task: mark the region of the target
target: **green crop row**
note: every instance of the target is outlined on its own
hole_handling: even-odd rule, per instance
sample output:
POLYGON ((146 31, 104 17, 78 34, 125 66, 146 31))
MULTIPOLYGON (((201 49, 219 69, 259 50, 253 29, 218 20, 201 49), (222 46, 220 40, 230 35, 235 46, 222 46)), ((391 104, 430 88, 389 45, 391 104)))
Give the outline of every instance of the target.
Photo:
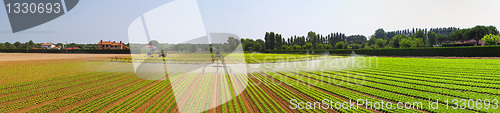
MULTIPOLYGON (((442 68, 441 67, 442 70, 441 71, 429 70, 416 70, 418 69, 412 70, 398 70, 393 68, 387 69, 389 68, 372 68, 372 70, 377 71, 382 71, 386 72, 388 71, 401 73, 410 74, 429 75, 447 78, 462 78, 466 80, 491 80, 495 81, 500 80, 499 75, 494 75, 497 73, 479 73, 471 71, 469 71, 465 69, 442 68), (454 70, 458 72, 447 72, 443 70, 454 70)), ((483 69, 482 72, 485 72, 483 69)))
MULTIPOLYGON (((277 79, 287 79, 289 80, 279 80, 284 82, 296 80, 301 82, 302 83, 308 83, 308 87, 312 87, 313 86, 318 88, 332 93, 348 99, 354 100, 361 99, 365 99, 372 102, 379 102, 382 100, 377 99, 355 92, 349 91, 351 90, 358 91, 361 89, 349 88, 350 90, 347 90, 339 87, 351 86, 349 87, 357 86, 354 84, 346 83, 338 85, 338 86, 332 84, 341 83, 344 81, 329 80, 326 82, 325 79, 320 76, 316 76, 313 78, 308 78, 312 76, 307 76, 299 74, 284 72, 278 72, 276 73, 267 73, 270 74, 272 78, 273 77, 277 79), (323 80, 323 82, 321 81, 317 81, 318 79, 323 80), (292 80, 291 80, 287 78, 288 77, 292 78, 292 80), (279 77, 281 76, 286 76, 286 77, 279 77), (277 76, 272 76, 274 75, 279 75, 277 76), (310 84, 313 83, 315 84, 310 84)), ((410 109, 382 109, 382 111, 387 112, 418 112, 418 111, 410 109)), ((293 84, 289 84, 289 86, 297 85, 297 83, 293 84)), ((382 98, 386 99, 389 97, 379 97, 382 98)), ((396 106, 395 103, 392 103, 393 106, 396 106)), ((367 92, 367 89, 362 90, 367 92)), ((305 74, 308 75, 310 74, 305 74)))
POLYGON ((92 78, 78 81, 68 83, 64 85, 57 85, 44 88, 18 93, 2 97, 0 97, 0 103, 2 103, 14 100, 20 99, 31 96, 41 94, 43 94, 61 89, 67 88, 84 84, 90 83, 94 81, 98 81, 101 80, 118 76, 122 75, 124 73, 105 74, 99 73, 98 75, 99 77, 92 78))
POLYGON ((127 112, 135 110, 137 108, 149 99, 163 90, 169 85, 167 82, 159 82, 137 94, 123 102, 116 106, 106 111, 107 112, 127 112))
POLYGON ((133 82, 138 80, 138 78, 128 78, 128 79, 105 86, 83 93, 75 95, 72 96, 49 104, 38 108, 30 111, 28 112, 38 112, 36 113, 45 112, 49 112, 56 109, 75 103, 92 97, 114 89, 119 87, 133 82))
MULTIPOLYGON (((236 69, 233 77, 236 77, 231 79, 234 80, 236 80, 235 83, 231 83, 234 85, 236 85, 237 86, 233 88, 236 89, 236 91, 243 93, 244 89, 245 91, 249 84, 248 78, 249 79, 246 71, 241 71, 243 70, 236 69)), ((242 112, 249 112, 246 109, 246 108, 242 99, 241 98, 242 95, 241 94, 238 96, 233 98, 235 98, 234 102, 235 100, 236 102, 236 98, 238 99, 239 103, 241 106, 242 112)), ((249 105, 248 107, 250 107, 249 105)))
MULTIPOLYGON (((276 94, 284 100, 286 101, 287 100, 297 99, 299 101, 304 101, 302 102, 308 101, 303 98, 305 97, 300 97, 300 96, 296 94, 291 92, 287 89, 280 85, 278 85, 274 82, 270 82, 269 78, 264 77, 259 73, 252 73, 253 77, 254 77, 260 81, 262 83, 266 84, 266 88, 267 87, 276 94)), ((309 109, 296 109, 300 112, 313 112, 313 110, 309 109)), ((325 110, 321 109, 317 109, 317 111, 323 112, 327 112, 325 110)))
MULTIPOLYGON (((254 86, 250 85, 247 87, 247 91, 249 91, 249 95, 255 104, 258 108, 260 112, 278 112, 275 107, 271 106, 274 105, 267 101, 272 99, 267 99, 263 97, 261 93, 265 93, 263 92, 259 92, 255 91, 255 90, 254 86)), ((248 81, 250 82, 248 83, 254 83, 252 82, 248 81)))
MULTIPOLYGON (((271 102, 270 102, 266 100, 265 99, 266 103, 267 103, 271 105, 278 105, 276 101, 272 100, 272 98, 263 90, 259 87, 258 86, 256 86, 252 88, 257 88, 254 90, 258 90, 256 91, 260 93, 257 93, 262 97, 268 98, 271 102)), ((282 106, 275 106, 281 111, 277 111, 277 109, 271 106, 274 110, 276 112, 284 112, 286 111, 282 108, 280 107, 282 106)), ((254 83, 256 83, 252 81, 254 80, 249 79, 250 82, 254 83)))
MULTIPOLYGON (((188 91, 193 90, 190 86, 192 86, 194 83, 195 85, 194 80, 197 79, 201 79, 196 77, 197 73, 187 73, 185 74, 181 74, 176 76, 170 77, 170 81, 172 82, 172 88, 175 93, 175 95, 180 96, 182 95, 187 96, 190 92, 188 91)), ((179 101, 175 103, 177 103, 179 108, 178 109, 182 111, 188 110, 190 110, 186 108, 191 108, 191 107, 188 101, 188 100, 183 99, 185 100, 176 100, 179 101), (181 102, 183 103, 178 103, 181 102), (183 108, 180 108, 181 107, 183 108)), ((195 95, 190 95, 193 96, 195 95)))
POLYGON ((380 57, 382 58, 378 58, 378 62, 372 64, 380 65, 377 69, 382 69, 392 71, 417 72, 421 74, 425 74, 429 73, 436 74, 442 74, 450 76, 465 77, 490 77, 492 78, 500 76, 497 72, 500 71, 497 67, 500 63, 500 60, 496 59, 444 59, 422 58, 386 58, 380 57))
POLYGON ((334 72, 348 73, 360 75, 370 78, 376 79, 380 79, 380 81, 394 81, 398 83, 405 83, 417 85, 428 86, 432 87, 449 89, 453 90, 466 91, 481 93, 485 93, 497 95, 500 95, 500 93, 497 89, 485 88, 468 86, 462 85, 449 84, 430 82, 426 81, 422 81, 410 79, 400 78, 390 77, 384 76, 387 74, 374 74, 377 73, 372 71, 356 70, 351 70, 347 71, 336 71, 334 72))
POLYGON ((156 111, 161 107, 162 107, 163 103, 164 105, 166 101, 169 100, 175 100, 172 98, 176 98, 171 96, 173 96, 173 94, 172 90, 170 90, 162 96, 159 100, 155 101, 156 102, 151 105, 153 106, 151 106, 144 111, 147 112, 158 112, 160 111, 156 111))
POLYGON ((131 85, 114 92, 99 98, 86 103, 77 107, 76 107, 69 111, 67 112, 93 112, 98 110, 115 101, 147 85, 153 83, 150 81, 141 81, 131 85))
POLYGON ((0 89, 2 89, 1 93, 6 94, 3 92, 7 92, 9 93, 14 91, 3 91, 6 90, 10 90, 10 88, 29 87, 27 88, 21 88, 23 89, 27 89, 31 88, 33 89, 39 87, 48 86, 53 81, 63 80, 66 79, 78 77, 88 75, 93 75, 99 72, 90 72, 88 73, 84 73, 67 76, 51 78, 49 79, 45 79, 33 81, 20 83, 16 84, 0 86, 0 89), (34 86, 29 86, 32 85, 34 86))
POLYGON ((94 112, 117 100, 126 95, 148 84, 152 83, 153 82, 141 81, 140 82, 134 83, 134 84, 121 89, 112 93, 91 101, 79 106, 74 108, 66 112, 94 112))
MULTIPOLYGON (((91 73, 87 74, 82 74, 77 77, 69 78, 68 79, 56 80, 45 83, 39 84, 25 85, 16 87, 8 88, 0 90, 0 94, 3 94, 14 93, 29 90, 38 88, 48 86, 59 84, 67 82, 74 81, 87 78, 94 77, 99 75, 101 74, 96 74, 91 73)), ((103 74, 107 74, 105 73, 100 73, 103 74)))
MULTIPOLYGON (((364 83, 372 84, 370 83, 377 84, 381 84, 385 85, 394 86, 407 89, 411 89, 426 92, 428 92, 440 94, 452 96, 460 98, 471 99, 495 99, 500 97, 500 96, 495 96, 484 94, 472 92, 455 91, 447 89, 430 87, 428 86, 424 86, 399 82, 395 82, 387 80, 370 78, 369 77, 362 78, 364 79, 357 78, 360 74, 354 72, 350 72, 353 74, 339 73, 333 73, 328 71, 324 71, 329 74, 327 74, 323 73, 322 76, 329 76, 330 74, 339 75, 344 77, 348 77, 351 79, 359 80, 363 80, 366 82, 364 83), (354 74, 356 75, 351 75, 354 74)), ((310 72, 316 74, 320 75, 319 74, 321 73, 315 72, 310 72)), ((366 75, 361 75, 364 76, 366 75)), ((370 86, 372 85, 367 85, 370 86)))
POLYGON ((462 77, 452 76, 435 76, 422 74, 404 73, 400 73, 396 71, 397 72, 381 70, 377 70, 376 72, 384 73, 395 74, 410 76, 414 77, 425 78, 441 80, 455 81, 458 82, 467 82, 473 84, 471 83, 480 84, 489 85, 500 86, 500 81, 497 81, 489 79, 480 79, 474 78, 476 79, 470 79, 462 77))
MULTIPOLYGON (((322 101, 324 99, 328 99, 334 102, 342 102, 340 103, 347 102, 330 95, 318 90, 314 90, 313 86, 314 87, 318 87, 318 88, 340 96, 346 98, 351 99, 355 101, 357 99, 369 99, 373 101, 376 99, 374 99, 366 98, 359 94, 341 89, 334 86, 321 85, 317 84, 315 85, 307 84, 306 81, 302 81, 296 77, 299 77, 297 76, 293 76, 292 74, 282 73, 266 72, 264 71, 265 74, 284 83, 301 92, 318 101, 322 101)), ((371 112, 367 110, 362 108, 358 108, 360 109, 335 109, 341 112, 371 112)))
MULTIPOLYGON (((434 77, 430 77, 425 75, 411 74, 403 74, 396 72, 392 72, 384 71, 386 72, 376 71, 372 71, 370 72, 375 74, 378 73, 377 75, 383 75, 391 77, 400 78, 410 79, 415 80, 431 82, 437 83, 452 84, 467 86, 477 87, 486 88, 491 88, 500 89, 500 84, 490 84, 486 83, 470 82, 472 80, 466 80, 459 78, 450 78, 434 77)), ((479 80, 482 81, 489 81, 487 80, 479 80)))
MULTIPOLYGON (((266 93, 262 91, 260 92, 258 92, 254 85, 247 85, 246 91, 252 101, 256 106, 260 113, 261 112, 278 112, 278 109, 277 111, 276 107, 281 111, 283 111, 283 109, 277 104, 269 104, 271 103, 275 103, 273 99, 272 101, 271 98, 263 96, 261 93, 266 93), (273 106, 273 105, 277 105, 275 106, 277 107, 273 106), (271 101, 273 102, 268 102, 271 101)), ((248 81, 248 79, 246 73, 241 72, 241 70, 235 70, 235 74, 236 73, 233 79, 233 80, 237 80, 237 82, 245 84, 256 84, 252 81, 248 81)), ((246 110, 242 108, 245 112, 246 110)), ((242 105, 243 105, 242 101, 241 104, 242 105)), ((241 90, 243 89, 238 89, 241 90)))
MULTIPOLYGON (((198 93, 204 91, 207 87, 210 88, 210 80, 213 78, 210 78, 210 75, 206 75, 202 76, 201 75, 196 73, 189 74, 191 75, 196 78, 193 80, 189 80, 193 82, 191 84, 187 84, 185 85, 189 87, 185 89, 187 90, 186 91, 185 94, 182 95, 186 96, 190 96, 188 99, 184 100, 186 104, 182 104, 184 105, 183 110, 183 112, 202 112, 198 110, 205 110, 198 104, 206 102, 206 100, 210 95, 210 93, 198 93), (202 99, 203 100, 198 100, 198 99, 202 99)), ((190 81, 185 81, 188 82, 190 81)), ((205 90, 208 91, 210 90, 205 90)), ((185 97, 180 97, 183 98, 185 97)))
MULTIPOLYGON (((424 106, 428 106, 428 99, 433 100, 438 100, 443 101, 447 99, 450 100, 457 99, 449 96, 442 95, 438 95, 431 93, 427 92, 423 92, 414 90, 401 88, 382 84, 373 83, 368 81, 364 81, 360 86, 356 80, 348 79, 343 79, 339 76, 330 78, 331 77, 326 77, 322 75, 313 75, 303 72, 297 73, 301 76, 310 77, 314 76, 314 79, 322 81, 328 83, 327 85, 335 85, 350 89, 356 91, 383 98, 394 101, 399 102, 422 102, 424 106), (346 82, 342 84, 338 84, 338 83, 346 82), (413 98, 417 96, 419 98, 413 98)), ((428 109, 428 107, 423 107, 423 109, 433 112, 464 112, 463 110, 453 109, 428 109)), ((439 107, 445 108, 445 106, 441 103, 439 107)), ((488 109, 483 111, 489 111, 488 109)), ((310 79, 312 78, 307 78, 310 79)))
MULTIPOLYGON (((96 71, 94 72, 87 72, 87 70, 81 69, 76 69, 78 70, 74 70, 75 74, 71 75, 69 75, 66 73, 62 73, 58 71, 52 71, 41 73, 31 73, 29 74, 34 74, 37 76, 56 75, 65 75, 61 77, 57 77, 46 79, 32 81, 20 83, 15 84, 5 85, 0 86, 0 88, 1 90, 13 88, 24 87, 31 87, 32 89, 40 87, 47 86, 54 83, 52 83, 52 82, 78 77, 92 74, 93 75, 97 73, 103 73, 101 72, 96 71), (28 85, 35 85, 35 87, 31 86, 28 85)), ((123 70, 125 66, 119 66, 117 67, 110 68, 113 70, 123 70)), ((29 67, 30 66, 20 65, 11 65, 14 66, 24 66, 22 67, 13 67, 16 68, 16 69, 29 67)), ((37 69, 39 69, 38 65, 31 64, 37 69)), ((6 68, 4 69, 11 70, 11 68, 10 68, 6 68)), ((21 72, 23 71, 19 71, 17 72, 21 72)), ((14 74, 14 75, 16 74, 12 73, 10 74, 14 74)))
MULTIPOLYGON (((82 85, 75 86, 68 89, 55 91, 48 94, 43 94, 39 96, 20 101, 15 103, 3 106, 0 106, 0 111, 5 111, 7 112, 23 108, 40 103, 58 98, 64 96, 74 94, 78 92, 82 91, 96 87, 112 82, 123 79, 131 76, 115 75, 112 77, 105 77, 105 79, 91 80, 92 82, 82 85)), ((81 81, 85 81, 87 80, 83 80, 81 81)))

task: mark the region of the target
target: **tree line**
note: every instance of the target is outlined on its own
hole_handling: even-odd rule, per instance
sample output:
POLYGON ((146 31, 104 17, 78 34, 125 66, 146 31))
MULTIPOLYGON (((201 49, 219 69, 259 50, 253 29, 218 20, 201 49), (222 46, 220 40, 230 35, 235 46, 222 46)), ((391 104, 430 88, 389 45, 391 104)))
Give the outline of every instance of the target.
POLYGON ((479 25, 474 27, 465 29, 461 29, 454 27, 434 28, 426 29, 416 28, 392 31, 385 32, 382 28, 376 30, 375 33, 368 38, 362 35, 353 35, 347 36, 343 33, 337 32, 324 35, 316 33, 312 31, 308 32, 306 36, 292 36, 288 38, 283 37, 281 34, 273 32, 265 32, 264 40, 260 39, 255 40, 251 39, 241 39, 244 51, 254 51, 277 50, 298 50, 305 49, 309 50, 328 49, 364 49, 387 48, 399 48, 422 47, 428 47, 439 46, 445 43, 464 42, 470 40, 474 40, 478 44, 483 37, 490 34, 498 35, 499 33, 495 26, 481 26, 479 25))
MULTIPOLYGON (((8 42, 0 43, 0 49, 26 49, 41 48, 41 45, 44 43, 34 43, 31 39, 30 41, 22 43, 22 42, 17 41, 13 43, 8 42)), ((54 43, 55 46, 62 47, 66 47, 64 48, 71 47, 77 47, 81 49, 89 48, 93 49, 97 49, 97 44, 84 44, 70 43, 66 44, 60 43, 54 43)))
MULTIPOLYGON (((306 36, 299 36, 295 35, 288 38, 283 37, 281 34, 273 32, 266 32, 264 36, 264 40, 260 39, 255 40, 251 39, 241 39, 238 41, 234 38, 230 37, 228 41, 233 43, 229 45, 242 44, 243 50, 251 52, 255 51, 260 52, 267 50, 300 50, 305 49, 309 50, 330 49, 364 49, 387 48, 397 48, 420 47, 429 47, 438 46, 445 43, 464 42, 471 40, 474 40, 476 45, 479 45, 479 40, 490 34, 498 36, 499 32, 495 26, 475 26, 475 27, 464 29, 460 29, 455 27, 437 28, 424 29, 416 28, 392 31, 385 32, 382 28, 376 30, 374 34, 369 37, 361 35, 347 35, 343 33, 337 32, 324 35, 322 34, 318 34, 312 31, 308 32, 306 36)), ((42 43, 35 43, 31 41, 23 43, 19 42, 11 43, 8 42, 0 43, 0 49, 23 49, 40 48, 42 43)), ((82 49, 86 47, 96 49, 98 45, 94 44, 82 44, 70 43, 68 44, 58 43, 54 45, 61 47, 65 44, 65 47, 78 47, 82 49)), ((177 50, 187 50, 190 48, 199 48, 191 45, 185 47, 180 45, 172 49, 177 50)), ((489 36, 485 43, 490 44, 495 44, 495 36, 489 36)), ((228 52, 233 46, 220 48, 228 52)))

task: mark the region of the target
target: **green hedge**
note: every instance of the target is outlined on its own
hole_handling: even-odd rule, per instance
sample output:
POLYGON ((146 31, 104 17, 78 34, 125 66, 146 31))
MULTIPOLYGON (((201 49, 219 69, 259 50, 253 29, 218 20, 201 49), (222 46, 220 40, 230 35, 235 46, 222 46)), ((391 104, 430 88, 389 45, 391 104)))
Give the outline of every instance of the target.
POLYGON ((458 44, 451 43, 449 44, 442 44, 442 47, 454 47, 467 46, 474 46, 475 44, 476 43, 472 43, 458 44))
MULTIPOLYGON (((318 53, 341 54, 350 54, 354 51, 356 54, 372 56, 444 56, 467 57, 500 57, 500 46, 474 46, 472 47, 443 47, 421 48, 396 48, 374 49, 345 49, 323 50, 315 50, 314 53, 318 53)), ((265 53, 296 53, 303 54, 309 52, 311 55, 312 51, 310 50, 273 50, 271 51, 265 51, 265 53)))
POLYGON ((32 49, 28 50, 24 49, 0 49, 0 52, 5 53, 71 53, 88 54, 130 54, 130 50, 88 50, 84 49, 74 50, 61 50, 43 49, 32 49))

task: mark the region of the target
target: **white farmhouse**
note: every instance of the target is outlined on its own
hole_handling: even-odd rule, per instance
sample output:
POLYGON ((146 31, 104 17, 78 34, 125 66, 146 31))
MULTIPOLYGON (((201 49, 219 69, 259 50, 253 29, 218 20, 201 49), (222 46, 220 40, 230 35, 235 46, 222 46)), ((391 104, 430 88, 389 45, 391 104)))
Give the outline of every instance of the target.
POLYGON ((143 49, 154 50, 156 50, 156 46, 152 45, 147 45, 143 47, 143 49))
POLYGON ((41 43, 41 48, 50 49, 57 47, 53 44, 51 43, 43 43, 42 45, 41 43))

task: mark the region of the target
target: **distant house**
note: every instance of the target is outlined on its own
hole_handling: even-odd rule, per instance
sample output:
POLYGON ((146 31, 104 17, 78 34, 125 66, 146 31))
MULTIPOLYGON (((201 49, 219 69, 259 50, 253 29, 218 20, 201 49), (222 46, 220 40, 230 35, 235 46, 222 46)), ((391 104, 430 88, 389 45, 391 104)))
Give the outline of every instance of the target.
MULTIPOLYGON (((463 43, 460 41, 455 44, 461 44, 474 43, 474 46, 478 46, 476 43, 477 42, 473 39, 467 41, 463 41, 465 42, 463 43)), ((480 46, 484 45, 483 41, 481 40, 479 40, 479 46, 480 46)))
POLYGON ((51 49, 57 46, 53 45, 55 44, 49 43, 43 43, 42 45, 41 43, 41 48, 47 49, 51 49))
POLYGON ((152 45, 147 45, 143 47, 143 49, 154 50, 156 50, 156 46, 152 45))
MULTIPOLYGON (((499 38, 499 39, 497 43, 497 45, 500 45, 500 37, 499 38)), ((500 36, 500 34, 499 32, 499 35, 497 36, 500 36)))
POLYGON ((81 49, 79 47, 69 47, 65 49, 70 50, 81 49))
POLYGON ((61 49, 61 47, 57 46, 52 43, 45 43, 41 44, 41 47, 39 48, 33 48, 36 49, 61 49))
MULTIPOLYGON (((464 44, 470 43, 474 43, 474 46, 478 46, 476 43, 477 42, 473 39, 466 41, 464 41, 464 44)), ((483 41, 481 40, 479 40, 479 46, 483 46, 485 45, 483 41)), ((500 43, 500 36, 499 38, 499 42, 498 40, 497 45, 499 45, 500 43)), ((458 42, 455 44, 462 44, 462 42, 458 42)))
POLYGON ((57 46, 52 48, 50 49, 61 49, 61 47, 57 46))
POLYGON ((97 45, 98 49, 130 49, 130 48, 125 46, 123 42, 121 41, 118 43, 115 42, 117 41, 103 41, 101 40, 97 45))

